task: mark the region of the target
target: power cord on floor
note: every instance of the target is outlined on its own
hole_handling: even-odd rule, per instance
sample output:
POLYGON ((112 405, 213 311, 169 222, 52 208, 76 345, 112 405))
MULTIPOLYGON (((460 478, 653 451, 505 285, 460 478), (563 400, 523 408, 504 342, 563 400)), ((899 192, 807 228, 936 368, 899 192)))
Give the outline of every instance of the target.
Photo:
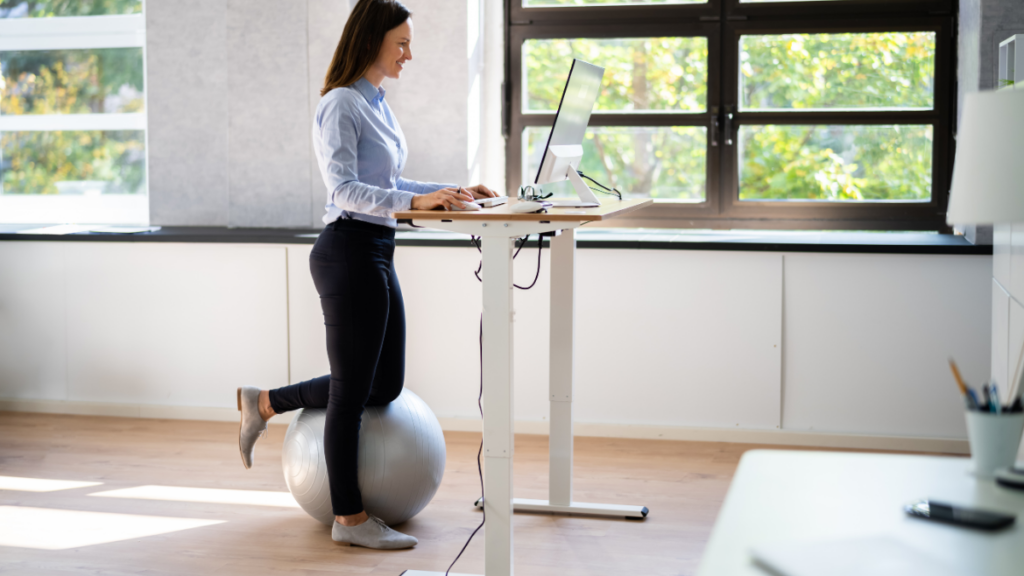
MULTIPOLYGON (((481 490, 480 504, 483 515, 481 522, 473 531, 462 548, 446 571, 444 576, 448 576, 451 570, 460 558, 474 537, 485 524, 486 518, 484 483, 482 472, 483 437, 478 450, 477 461, 481 490)), ((482 402, 483 390, 483 317, 482 312, 480 316, 479 338, 480 377, 478 399, 478 409, 483 420, 482 402)), ((538 282, 541 265, 541 259, 543 244, 543 237, 538 234, 538 253, 537 270, 533 282, 528 286, 524 287, 513 284, 518 289, 527 290, 533 288, 538 282)), ((529 240, 529 234, 519 242, 520 244, 513 255, 513 261, 529 240)), ((471 241, 482 255, 482 249, 479 237, 471 236, 471 241)), ((474 273, 477 279, 482 282, 480 275, 482 268, 482 259, 474 273)))

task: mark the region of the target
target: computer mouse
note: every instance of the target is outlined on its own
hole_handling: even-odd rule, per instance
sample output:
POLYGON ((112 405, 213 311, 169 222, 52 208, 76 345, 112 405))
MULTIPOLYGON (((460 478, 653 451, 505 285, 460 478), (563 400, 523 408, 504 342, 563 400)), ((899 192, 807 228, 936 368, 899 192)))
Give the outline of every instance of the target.
POLYGON ((533 201, 518 201, 511 208, 511 212, 516 213, 533 213, 538 212, 546 208, 548 206, 544 203, 533 201))
POLYGON ((451 209, 453 211, 476 211, 481 210, 481 206, 474 202, 464 202, 464 207, 460 207, 456 204, 452 202, 451 209))

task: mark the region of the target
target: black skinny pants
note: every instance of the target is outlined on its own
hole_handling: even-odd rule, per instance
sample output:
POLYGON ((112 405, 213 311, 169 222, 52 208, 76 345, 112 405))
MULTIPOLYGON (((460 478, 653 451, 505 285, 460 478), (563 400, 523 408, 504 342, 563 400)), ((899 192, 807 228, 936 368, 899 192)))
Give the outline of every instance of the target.
POLYGON ((364 511, 357 480, 358 444, 361 416, 365 406, 385 405, 396 399, 402 391, 404 378, 406 327, 403 298, 394 267, 395 229, 356 220, 339 220, 326 227, 317 240, 310 254, 310 270, 321 301, 327 336, 327 349, 331 373, 308 381, 269 391, 269 399, 275 412, 280 413, 301 408, 326 408, 324 447, 334 515, 351 515, 364 511))

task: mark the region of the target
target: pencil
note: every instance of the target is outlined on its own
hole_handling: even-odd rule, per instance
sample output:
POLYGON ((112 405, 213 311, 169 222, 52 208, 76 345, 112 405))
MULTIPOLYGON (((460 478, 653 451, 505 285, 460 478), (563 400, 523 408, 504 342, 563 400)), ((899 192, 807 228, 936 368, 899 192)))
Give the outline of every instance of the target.
POLYGON ((963 381, 957 366, 952 358, 950 358, 949 363, 951 370, 962 395, 968 396, 968 389, 963 381))

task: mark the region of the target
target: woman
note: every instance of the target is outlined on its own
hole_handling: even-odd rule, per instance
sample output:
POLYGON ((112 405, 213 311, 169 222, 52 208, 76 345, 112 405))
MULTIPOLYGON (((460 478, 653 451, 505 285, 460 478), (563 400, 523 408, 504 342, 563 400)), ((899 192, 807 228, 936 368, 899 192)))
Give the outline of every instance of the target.
POLYGON ((324 444, 334 517, 332 540, 378 549, 411 548, 417 539, 393 530, 364 511, 357 481, 357 453, 360 419, 364 407, 387 404, 399 396, 404 382, 405 338, 404 304, 393 261, 395 228, 394 211, 460 207, 474 198, 497 196, 482 184, 466 188, 401 179, 407 152, 405 138, 385 99, 381 82, 386 78, 399 79, 404 66, 412 59, 411 46, 413 31, 410 11, 397 0, 359 0, 351 13, 326 76, 313 127, 314 150, 328 191, 326 226, 310 253, 310 270, 322 303, 331 375, 273 390, 244 387, 237 392, 241 421, 239 444, 244 466, 251 467, 255 441, 266 429, 266 421, 276 414, 305 407, 326 409, 324 444))

